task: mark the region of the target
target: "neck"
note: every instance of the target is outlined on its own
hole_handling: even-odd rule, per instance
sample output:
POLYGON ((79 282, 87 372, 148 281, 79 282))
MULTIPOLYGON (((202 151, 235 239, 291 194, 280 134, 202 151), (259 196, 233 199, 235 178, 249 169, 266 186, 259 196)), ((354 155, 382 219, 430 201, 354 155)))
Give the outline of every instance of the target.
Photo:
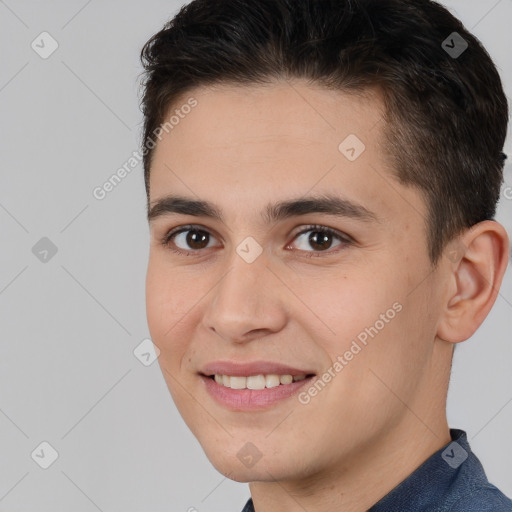
POLYGON ((250 490, 256 512, 277 512, 283 510, 317 512, 365 512, 406 478, 434 453, 451 441, 446 415, 436 423, 422 422, 412 414, 407 414, 408 421, 399 428, 394 428, 374 442, 367 445, 363 451, 359 451, 356 456, 333 467, 326 468, 321 472, 301 480, 287 481, 254 482, 250 484, 250 490))
POLYGON ((353 450, 352 454, 337 459, 314 474, 309 474, 298 479, 282 481, 255 481, 250 484, 250 490, 256 512, 279 512, 283 510, 317 512, 365 512, 404 480, 432 455, 451 441, 446 415, 446 392, 449 380, 452 347, 450 343, 440 342, 435 345, 433 370, 420 386, 421 391, 412 403, 404 404, 403 414, 392 423, 382 429, 362 447, 353 450))

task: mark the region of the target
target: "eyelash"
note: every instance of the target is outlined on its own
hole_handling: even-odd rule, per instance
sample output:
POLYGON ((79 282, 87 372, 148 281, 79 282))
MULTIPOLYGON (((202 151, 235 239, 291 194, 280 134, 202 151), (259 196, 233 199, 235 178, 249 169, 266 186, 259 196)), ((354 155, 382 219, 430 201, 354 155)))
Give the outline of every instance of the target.
MULTIPOLYGON (((200 249, 188 251, 175 248, 170 243, 173 237, 181 233, 194 230, 208 233, 210 236, 209 230, 197 225, 186 225, 170 231, 165 234, 161 241, 162 245, 174 252, 180 255, 191 256, 203 251, 205 249, 200 249)), ((295 234, 293 240, 310 231, 314 231, 323 234, 331 235, 339 239, 345 247, 354 243, 354 241, 347 235, 345 235, 331 228, 319 225, 308 225, 301 231, 295 234)), ((307 254, 303 257, 321 257, 325 254, 330 255, 334 253, 328 249, 325 251, 306 251, 298 250, 307 254)), ((333 252, 336 253, 341 249, 339 249, 333 252)))

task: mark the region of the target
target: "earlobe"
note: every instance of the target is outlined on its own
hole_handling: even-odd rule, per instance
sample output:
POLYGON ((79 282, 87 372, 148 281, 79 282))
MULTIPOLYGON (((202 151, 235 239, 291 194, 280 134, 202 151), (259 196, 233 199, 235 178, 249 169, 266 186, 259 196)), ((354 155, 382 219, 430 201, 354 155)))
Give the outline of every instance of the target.
POLYGON ((448 278, 450 282, 447 288, 447 294, 442 318, 438 326, 437 337, 456 344, 471 337, 487 316, 496 299, 508 264, 509 246, 508 236, 503 226, 495 221, 484 221, 475 225, 461 235, 445 249, 445 263, 448 268, 448 278))

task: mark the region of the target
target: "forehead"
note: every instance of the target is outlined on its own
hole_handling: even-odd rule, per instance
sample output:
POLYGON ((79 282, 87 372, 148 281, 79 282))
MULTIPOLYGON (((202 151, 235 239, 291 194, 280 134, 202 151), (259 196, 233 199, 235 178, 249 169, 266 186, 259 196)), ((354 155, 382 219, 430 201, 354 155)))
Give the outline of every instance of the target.
POLYGON ((236 212, 258 212, 272 200, 295 198, 305 195, 339 193, 370 210, 379 212, 384 218, 402 214, 411 208, 410 202, 420 202, 414 207, 423 209, 422 199, 415 189, 404 187, 393 178, 391 164, 383 151, 385 122, 383 101, 376 90, 357 95, 312 86, 299 81, 260 86, 233 86, 225 85, 196 89, 174 104, 169 115, 174 113, 192 97, 198 104, 180 116, 180 121, 167 132, 163 132, 154 152, 150 177, 150 204, 170 194, 205 200, 225 207, 227 216, 236 212))
MULTIPOLYGON (((214 154, 219 158, 233 158, 237 148, 244 147, 244 153, 237 156, 242 159, 249 152, 273 149, 273 159, 283 152, 289 158, 292 152, 298 155, 318 149, 328 150, 329 154, 339 156, 338 146, 344 136, 352 134, 364 139, 367 144, 377 143, 382 129, 374 130, 382 119, 384 106, 377 89, 372 89, 360 94, 328 90, 319 86, 309 85, 300 80, 290 81, 281 81, 266 85, 237 86, 223 84, 195 89, 190 94, 182 96, 171 108, 167 118, 184 106, 192 96, 198 103, 170 130, 174 137, 164 137, 166 142, 158 144, 154 157, 167 146, 172 145, 177 157, 181 149, 193 148, 200 150, 196 156, 201 157, 214 154)), ((188 151, 187 158, 194 157, 188 151)))

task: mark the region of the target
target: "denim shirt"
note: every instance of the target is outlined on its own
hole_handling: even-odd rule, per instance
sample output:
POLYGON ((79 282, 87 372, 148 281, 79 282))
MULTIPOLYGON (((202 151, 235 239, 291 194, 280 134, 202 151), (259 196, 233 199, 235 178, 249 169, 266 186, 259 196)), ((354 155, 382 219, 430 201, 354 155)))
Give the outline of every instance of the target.
MULTIPOLYGON (((512 512, 512 501, 488 481, 481 463, 471 450, 465 432, 457 429, 450 429, 452 441, 435 453, 403 481, 367 511, 370 512, 407 512, 411 511, 432 512, 512 512)), ((241 512, 255 512, 251 498, 241 512)))

